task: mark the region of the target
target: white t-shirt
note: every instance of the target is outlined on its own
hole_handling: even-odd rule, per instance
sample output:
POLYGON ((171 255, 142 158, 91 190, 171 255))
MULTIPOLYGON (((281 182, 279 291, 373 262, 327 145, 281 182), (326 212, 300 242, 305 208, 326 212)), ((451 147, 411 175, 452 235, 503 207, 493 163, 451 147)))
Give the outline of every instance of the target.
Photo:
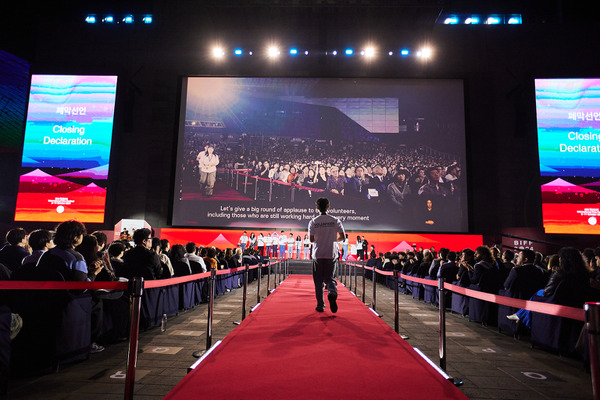
POLYGON ((257 239, 256 244, 257 242, 257 247, 264 247, 264 238, 261 236, 260 235, 257 239))
POLYGON ((339 219, 329 215, 323 214, 314 218, 309 222, 308 229, 309 236, 314 236, 312 256, 313 259, 337 259, 338 255, 338 247, 337 234, 339 233, 345 237, 345 232, 341 222, 339 219))
POLYGON ((270 236, 266 236, 265 238, 264 236, 264 242, 266 246, 271 246, 272 242, 272 238, 270 236))
POLYGON ((245 245, 248 243, 248 236, 244 235, 242 235, 239 240, 240 244, 245 245))
POLYGON ((280 246, 282 245, 286 245, 287 243, 287 239, 285 235, 281 235, 279 236, 279 240, 278 242, 280 246))

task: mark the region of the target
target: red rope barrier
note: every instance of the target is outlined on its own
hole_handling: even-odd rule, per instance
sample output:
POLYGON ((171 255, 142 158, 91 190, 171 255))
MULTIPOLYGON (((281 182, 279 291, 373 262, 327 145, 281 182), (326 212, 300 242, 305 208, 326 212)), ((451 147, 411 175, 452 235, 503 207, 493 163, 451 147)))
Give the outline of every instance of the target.
MULTIPOLYGON (((493 303, 505 305, 516 308, 572 319, 580 321, 585 321, 585 314, 583 308, 578 308, 555 304, 517 299, 479 291, 458 286, 448 283, 444 283, 444 289, 470 297, 493 303)), ((400 274, 400 277, 406 280, 419 283, 430 286, 437 286, 438 282, 435 280, 421 278, 400 274)), ((393 276, 393 271, 385 271, 359 264, 349 264, 349 265, 374 271, 376 273, 387 276, 393 276)))

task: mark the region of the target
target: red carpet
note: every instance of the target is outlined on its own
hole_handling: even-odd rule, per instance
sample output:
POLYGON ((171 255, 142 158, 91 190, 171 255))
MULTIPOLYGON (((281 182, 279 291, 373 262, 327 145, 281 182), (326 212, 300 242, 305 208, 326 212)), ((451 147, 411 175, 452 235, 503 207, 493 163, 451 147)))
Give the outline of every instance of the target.
POLYGON ((198 367, 184 378, 165 398, 172 399, 206 398, 211 399, 382 399, 466 399, 467 397, 431 367, 403 340, 391 328, 375 315, 344 287, 339 285, 337 314, 332 314, 327 307, 324 313, 314 311, 316 304, 311 276, 292 275, 232 332, 223 341, 198 367))

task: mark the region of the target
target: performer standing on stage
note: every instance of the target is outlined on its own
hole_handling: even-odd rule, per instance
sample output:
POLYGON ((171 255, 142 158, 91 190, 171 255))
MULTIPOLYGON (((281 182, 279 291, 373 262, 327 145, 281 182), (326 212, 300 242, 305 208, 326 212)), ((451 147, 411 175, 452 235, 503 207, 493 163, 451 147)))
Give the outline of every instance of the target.
POLYGON ((328 292, 328 299, 331 311, 335 314, 338 310, 337 301, 337 285, 334 277, 336 262, 339 256, 338 251, 338 242, 344 240, 345 236, 345 232, 342 224, 340 220, 327 214, 330 204, 328 198, 319 198, 316 202, 317 209, 321 214, 310 221, 308 227, 308 232, 310 240, 313 244, 312 258, 313 260, 313 277, 317 302, 316 312, 324 312, 323 287, 324 282, 328 292))
POLYGON ((208 198, 213 196, 213 190, 216 179, 217 166, 219 163, 219 159, 218 155, 214 154, 214 145, 210 144, 205 147, 205 151, 198 153, 197 160, 199 164, 200 176, 200 187, 208 198))

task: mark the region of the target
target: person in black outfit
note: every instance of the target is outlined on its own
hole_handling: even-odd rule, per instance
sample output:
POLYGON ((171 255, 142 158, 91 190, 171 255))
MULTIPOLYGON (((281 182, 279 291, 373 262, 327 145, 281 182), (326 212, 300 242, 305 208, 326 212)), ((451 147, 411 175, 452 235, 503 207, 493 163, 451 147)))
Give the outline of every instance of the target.
POLYGON ((150 249, 152 242, 151 231, 146 228, 135 230, 133 237, 135 247, 127 252, 123 257, 124 262, 126 265, 126 270, 133 276, 142 277, 147 280, 151 280, 160 279, 162 275, 162 267, 158 255, 150 249))
POLYGON ((504 283, 504 288, 510 291, 513 297, 521 299, 529 299, 536 292, 545 286, 545 278, 543 272, 533 264, 535 257, 535 253, 529 249, 524 249, 519 252, 517 256, 517 264, 510 272, 504 283))
POLYGON ((29 255, 29 253, 26 248, 27 244, 27 236, 26 231, 22 228, 16 228, 9 231, 6 236, 6 240, 8 243, 0 252, 0 263, 3 264, 12 271, 20 267, 23 259, 29 255))

